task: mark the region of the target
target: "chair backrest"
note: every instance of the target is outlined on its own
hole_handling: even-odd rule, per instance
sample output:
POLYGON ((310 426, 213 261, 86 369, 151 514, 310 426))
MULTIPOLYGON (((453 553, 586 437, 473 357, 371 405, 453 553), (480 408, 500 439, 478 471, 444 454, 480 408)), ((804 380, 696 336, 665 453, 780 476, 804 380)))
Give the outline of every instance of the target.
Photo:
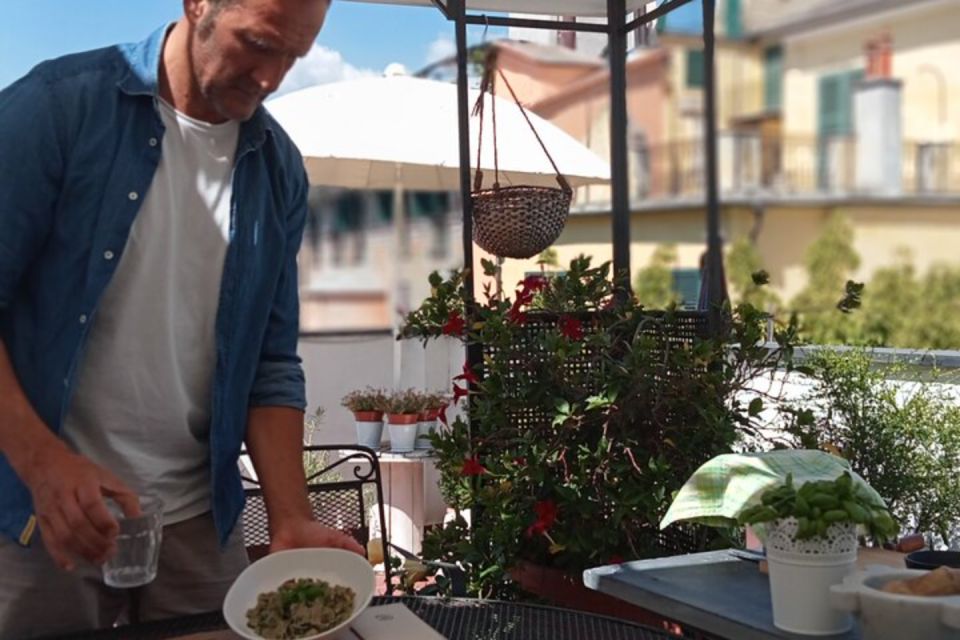
MULTIPOLYGON (((370 510, 376 503, 379 515, 387 591, 391 582, 387 536, 381 476, 378 458, 373 450, 359 445, 310 445, 304 447, 304 464, 307 481, 308 498, 311 504, 314 518, 321 523, 349 534, 366 549, 370 536, 370 510)), ((270 542, 267 514, 262 491, 258 481, 242 470, 241 475, 245 485, 246 503, 241 517, 245 544, 251 562, 267 554, 270 542)))

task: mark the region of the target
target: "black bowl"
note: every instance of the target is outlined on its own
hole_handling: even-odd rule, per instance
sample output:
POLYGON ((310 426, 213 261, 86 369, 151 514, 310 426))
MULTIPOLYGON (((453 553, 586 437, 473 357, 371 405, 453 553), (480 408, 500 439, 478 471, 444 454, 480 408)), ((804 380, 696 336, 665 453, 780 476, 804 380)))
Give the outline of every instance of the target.
POLYGON ((906 568, 913 569, 932 570, 942 566, 954 568, 960 568, 960 551, 944 551, 923 550, 913 552, 907 555, 905 559, 906 568))

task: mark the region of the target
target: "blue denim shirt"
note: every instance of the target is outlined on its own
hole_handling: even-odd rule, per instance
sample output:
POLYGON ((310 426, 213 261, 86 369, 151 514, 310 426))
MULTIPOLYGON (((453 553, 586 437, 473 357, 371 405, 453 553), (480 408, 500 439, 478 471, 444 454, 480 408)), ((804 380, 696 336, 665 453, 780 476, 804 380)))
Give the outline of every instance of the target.
MULTIPOLYGON (((107 48, 44 62, 0 93, 0 333, 20 383, 35 411, 51 430, 60 434, 88 331, 158 165, 164 127, 155 105, 159 64, 166 28, 161 28, 142 43, 107 48)), ((261 106, 252 118, 241 124, 234 168, 229 247, 225 258, 215 330, 216 358, 212 395, 210 440, 213 514, 221 541, 225 541, 239 517, 244 499, 236 462, 245 434, 248 407, 269 405, 305 408, 304 379, 297 350, 299 309, 296 259, 306 215, 307 183, 300 152, 261 106)), ((27 546, 36 526, 29 493, 4 457, 0 456, 0 531, 27 546)))

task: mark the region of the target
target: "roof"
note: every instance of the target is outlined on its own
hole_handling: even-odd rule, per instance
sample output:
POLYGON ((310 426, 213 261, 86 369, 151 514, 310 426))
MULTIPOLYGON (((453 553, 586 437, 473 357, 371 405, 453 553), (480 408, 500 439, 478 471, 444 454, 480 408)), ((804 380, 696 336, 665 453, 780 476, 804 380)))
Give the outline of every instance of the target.
POLYGON ((518 53, 536 62, 546 64, 570 65, 605 66, 606 62, 603 58, 586 54, 569 48, 555 45, 546 45, 523 41, 504 40, 495 40, 494 45, 500 48, 518 53))

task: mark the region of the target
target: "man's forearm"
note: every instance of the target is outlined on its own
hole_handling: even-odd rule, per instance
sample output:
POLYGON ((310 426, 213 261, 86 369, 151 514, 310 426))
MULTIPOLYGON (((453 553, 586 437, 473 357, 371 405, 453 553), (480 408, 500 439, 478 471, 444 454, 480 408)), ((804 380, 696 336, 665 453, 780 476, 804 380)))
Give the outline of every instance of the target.
POLYGON ((28 481, 35 454, 52 446, 58 446, 62 443, 41 420, 27 398, 14 372, 5 344, 0 339, 0 450, 23 481, 28 481))
POLYGON ((308 501, 303 463, 303 412, 289 407, 254 407, 249 410, 246 443, 261 485, 268 514, 271 533, 275 532, 276 527, 285 520, 311 518, 311 509, 308 501))

